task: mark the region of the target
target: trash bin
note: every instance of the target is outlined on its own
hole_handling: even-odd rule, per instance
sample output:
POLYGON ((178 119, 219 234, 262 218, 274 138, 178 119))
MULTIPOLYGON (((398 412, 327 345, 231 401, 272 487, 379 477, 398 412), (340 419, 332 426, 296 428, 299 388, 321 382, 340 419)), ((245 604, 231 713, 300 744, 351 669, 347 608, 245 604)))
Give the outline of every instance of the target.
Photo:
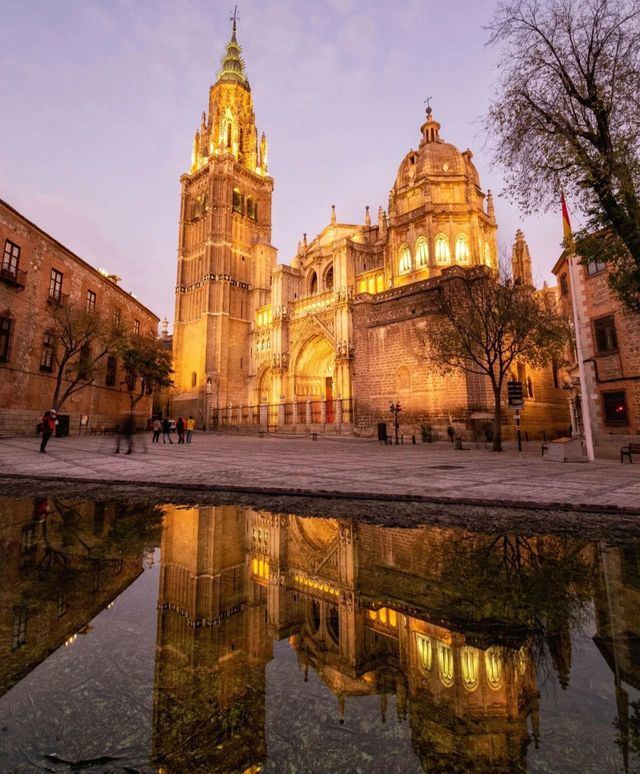
POLYGON ((70 415, 65 415, 59 414, 56 416, 57 422, 55 433, 55 438, 65 437, 69 435, 70 415))
POLYGON ((377 424, 378 432, 378 440, 386 444, 387 442, 387 426, 385 422, 381 422, 377 424))

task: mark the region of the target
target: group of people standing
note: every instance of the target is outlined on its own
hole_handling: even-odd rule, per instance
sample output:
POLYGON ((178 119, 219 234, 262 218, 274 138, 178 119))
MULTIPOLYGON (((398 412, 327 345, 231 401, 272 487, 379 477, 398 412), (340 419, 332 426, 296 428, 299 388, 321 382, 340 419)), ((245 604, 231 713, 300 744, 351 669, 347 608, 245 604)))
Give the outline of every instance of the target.
POLYGON ((153 443, 159 443, 160 435, 162 434, 163 443, 168 443, 173 444, 171 434, 175 428, 178 437, 177 444, 191 443, 193 432, 196 427, 196 422, 191 414, 188 419, 184 419, 181 415, 176 422, 167 418, 161 419, 156 417, 152 423, 152 429, 153 433, 152 440, 153 443))

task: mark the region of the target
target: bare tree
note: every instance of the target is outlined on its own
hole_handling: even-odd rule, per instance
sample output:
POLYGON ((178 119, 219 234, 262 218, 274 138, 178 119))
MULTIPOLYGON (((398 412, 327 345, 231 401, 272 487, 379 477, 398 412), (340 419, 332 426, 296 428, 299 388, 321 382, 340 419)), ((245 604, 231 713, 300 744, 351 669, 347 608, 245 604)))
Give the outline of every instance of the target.
POLYGON ((53 304, 46 319, 46 326, 53 337, 53 361, 57 367, 52 405, 55 410, 59 411, 71 396, 93 384, 102 361, 111 352, 118 348, 122 339, 121 331, 94 311, 90 312, 71 302, 53 304))
POLYGON ((428 360, 443 373, 458 371, 487 377, 491 385, 494 401, 493 451, 501 451, 502 396, 506 378, 518 363, 541 367, 560 360, 570 338, 568 326, 545 294, 536 293, 530 286, 514 284, 507 278, 499 278, 487 268, 450 270, 443 278, 435 292, 431 310, 436 316, 430 319, 422 334, 428 360))
POLYGON ((612 263, 612 284, 628 307, 640 309, 640 0, 507 0, 499 4, 491 26, 490 43, 501 46, 498 92, 487 116, 487 130, 495 139, 495 159, 507 170, 507 190, 515 200, 529 212, 558 204, 561 189, 567 190, 580 205, 587 219, 585 233, 606 229, 612 236, 605 245, 593 240, 577 245, 587 261, 602 257, 612 263))

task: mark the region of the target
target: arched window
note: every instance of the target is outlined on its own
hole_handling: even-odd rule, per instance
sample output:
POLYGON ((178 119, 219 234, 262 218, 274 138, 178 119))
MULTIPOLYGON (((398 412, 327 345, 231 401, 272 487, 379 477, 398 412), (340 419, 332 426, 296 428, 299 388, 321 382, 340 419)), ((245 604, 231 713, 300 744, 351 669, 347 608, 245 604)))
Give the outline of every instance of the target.
POLYGON ((424 237, 420 237, 416 243, 416 264, 418 268, 422 268, 427 267, 428 263, 428 243, 424 237))
POLYGON ((232 147, 232 126, 231 122, 228 122, 226 128, 226 136, 225 140, 227 149, 232 147))
POLYGON ((313 269, 310 273, 308 280, 308 286, 309 294, 313 294, 317 293, 318 289, 318 277, 316 272, 313 269))
POLYGON ((448 265, 450 262, 450 250, 448 237, 444 234, 438 234, 435 238, 435 256, 436 264, 441 265, 448 265))
POLYGON ((333 289, 334 279, 333 265, 331 264, 326 271, 325 274, 324 286, 325 290, 329 290, 333 289))
POLYGON ((244 210, 244 196, 238 188, 233 188, 233 194, 232 207, 233 211, 238 213, 243 214, 244 210))
POLYGON ((466 689, 473 692, 478 686, 479 662, 479 653, 477 649, 469 646, 463 646, 460 651, 460 656, 462 679, 463 684, 466 689))
POLYGON ((419 668, 423 671, 430 671, 432 667, 433 655, 433 651, 431 639, 423 635, 416 633, 416 641, 418 656, 418 662, 419 668))
POLYGON ((246 205, 247 215, 250 219, 255 220, 257 219, 257 209, 255 200, 251 197, 247 197, 246 201, 246 205))
POLYGON ((456 262, 459 264, 465 265, 469 263, 470 259, 470 253, 468 240, 465 234, 460 234, 456 237, 455 250, 456 262))
POLYGON ((484 247, 484 255, 485 263, 488 267, 492 265, 491 252, 490 246, 488 242, 485 242, 484 247))
POLYGON ((411 254, 409 247, 405 244, 401 249, 400 253, 399 270, 399 274, 405 274, 410 272, 412 267, 411 254))
POLYGON ((197 374, 194 370, 194 372, 192 372, 191 385, 192 387, 196 387, 197 385, 197 374))
POLYGON ((485 669, 487 678, 487 682, 490 688, 497 690, 502 686, 502 660, 496 648, 489 648, 485 654, 485 669))
POLYGON ((454 661, 452 648, 442 643, 437 643, 437 653, 438 671, 441 681, 445 687, 449 687, 453 685, 454 675, 454 661))

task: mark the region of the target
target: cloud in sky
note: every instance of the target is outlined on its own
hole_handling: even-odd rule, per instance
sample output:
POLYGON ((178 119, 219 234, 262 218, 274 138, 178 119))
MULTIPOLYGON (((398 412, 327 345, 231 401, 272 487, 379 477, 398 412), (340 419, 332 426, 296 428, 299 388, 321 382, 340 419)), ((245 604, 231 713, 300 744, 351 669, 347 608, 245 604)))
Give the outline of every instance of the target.
MULTIPOLYGON (((123 284, 161 316, 173 315, 180 175, 188 168, 192 138, 230 32, 228 2, 204 0, 97 0, 81 3, 24 0, 3 13, 3 45, 0 49, 0 94, 4 119, 0 124, 0 195, 80 255, 123 276, 123 284)), ((259 129, 266 131, 270 145, 270 170, 274 177, 273 238, 281 261, 289 262, 303 231, 312 236, 327 224, 331 203, 344 222, 362 222, 365 204, 385 206, 400 160, 418 141, 426 96, 430 96, 445 139, 464 149, 471 146, 484 188, 502 189, 500 171, 492 168, 479 120, 492 95, 494 53, 485 46, 486 26, 495 6, 494 0, 459 0, 447 4, 425 0, 408 0, 401 4, 383 0, 285 0, 278 2, 247 0, 241 4, 238 37, 243 47, 259 129)), ((522 227, 529 242, 539 280, 546 279, 559 251, 560 221, 556 214, 525 219, 503 198, 496 201, 500 241, 510 246, 517 227, 522 227)))

